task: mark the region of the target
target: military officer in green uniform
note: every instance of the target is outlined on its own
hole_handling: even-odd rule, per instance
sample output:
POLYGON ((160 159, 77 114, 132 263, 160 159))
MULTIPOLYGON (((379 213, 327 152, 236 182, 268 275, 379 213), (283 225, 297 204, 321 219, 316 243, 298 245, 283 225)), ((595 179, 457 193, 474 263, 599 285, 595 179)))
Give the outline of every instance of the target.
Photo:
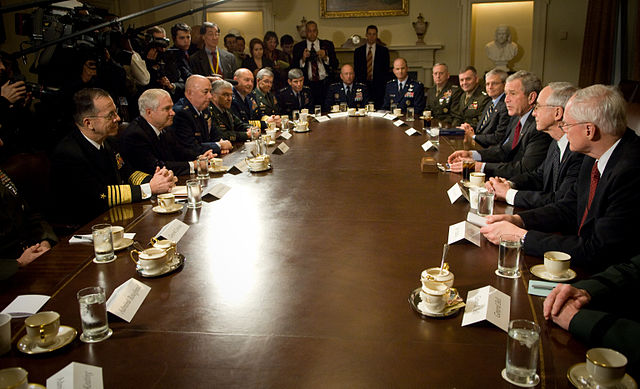
POLYGON ((446 64, 442 63, 436 63, 433 68, 432 74, 434 82, 434 86, 427 91, 426 96, 426 106, 425 110, 431 111, 431 115, 436 120, 451 123, 452 119, 451 113, 451 109, 457 102, 462 92, 459 87, 449 80, 450 75, 446 64))
POLYGON ((245 141, 251 138, 251 131, 256 128, 244 122, 231 112, 231 105, 233 97, 233 87, 228 81, 222 80, 213 81, 212 88, 212 126, 222 138, 234 142, 245 141))
POLYGON ((258 106, 258 110, 261 117, 276 115, 279 115, 280 112, 277 97, 271 92, 274 79, 274 74, 269 68, 264 68, 257 72, 257 86, 252 93, 255 100, 258 106))
POLYGON ((467 123, 475 128, 478 124, 481 115, 486 105, 492 100, 479 85, 476 69, 472 66, 467 66, 459 75, 460 86, 464 93, 460 97, 457 104, 452 107, 452 127, 460 126, 463 123, 467 123))

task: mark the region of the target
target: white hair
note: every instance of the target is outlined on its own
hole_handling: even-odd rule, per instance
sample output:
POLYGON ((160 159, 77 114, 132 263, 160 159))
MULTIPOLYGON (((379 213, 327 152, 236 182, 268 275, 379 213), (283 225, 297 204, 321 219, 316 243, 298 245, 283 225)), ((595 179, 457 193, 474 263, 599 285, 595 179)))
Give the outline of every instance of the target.
POLYGON ((597 84, 578 90, 571 99, 571 103, 566 111, 579 122, 589 122, 593 123, 604 133, 615 136, 621 137, 624 133, 627 127, 626 118, 626 103, 619 90, 614 86, 608 86, 600 84, 597 84))
POLYGON ((141 116, 145 113, 148 108, 154 111, 158 108, 160 98, 165 96, 170 97, 170 94, 166 91, 162 89, 148 89, 142 93, 138 100, 138 106, 141 116))

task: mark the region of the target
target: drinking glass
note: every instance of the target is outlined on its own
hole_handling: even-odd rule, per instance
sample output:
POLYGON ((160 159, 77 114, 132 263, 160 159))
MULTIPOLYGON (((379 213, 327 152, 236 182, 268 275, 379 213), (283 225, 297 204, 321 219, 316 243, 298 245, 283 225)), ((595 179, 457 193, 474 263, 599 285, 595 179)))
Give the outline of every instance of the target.
POLYGON ((282 131, 288 131, 289 129, 289 116, 287 115, 281 115, 281 121, 282 131))
POLYGON ((368 112, 375 112, 375 107, 374 102, 370 101, 369 101, 367 105, 367 108, 368 112))
POLYGON ((197 161, 197 176, 200 180, 201 179, 209 178, 209 173, 208 169, 209 161, 207 157, 199 157, 197 161))
POLYGON ((114 259, 115 254, 114 253, 112 233, 110 224, 99 224, 92 226, 92 235, 96 262, 108 262, 114 259))
POLYGON ((406 116, 405 120, 408 121, 414 121, 414 108, 412 107, 408 107, 406 112, 406 116))
POLYGON ((295 123, 296 122, 299 120, 299 112, 298 110, 294 110, 292 113, 292 119, 295 123))
POLYGON ((347 103, 345 102, 340 102, 340 112, 347 112, 347 103))
POLYGON ((392 102, 391 104, 390 102, 390 109, 391 113, 393 113, 397 107, 397 104, 392 102))
POLYGON ((93 343, 102 341, 110 337, 113 332, 109 327, 108 322, 105 291, 102 287, 89 287, 80 290, 77 294, 79 305, 83 332, 80 337, 80 340, 87 343, 93 343))
POLYGON ((520 268, 520 262, 522 242, 521 238, 516 235, 510 234, 504 234, 500 236, 499 248, 498 267, 496 274, 502 277, 509 278, 518 278, 520 275, 519 266, 520 268))
POLYGON ((319 105, 315 105, 314 109, 314 113, 315 117, 317 117, 321 116, 321 106, 319 105))
POLYGON ((493 214, 495 192, 483 191, 483 192, 479 192, 478 197, 478 204, 477 211, 478 215, 483 216, 488 216, 493 214))
POLYGON ((513 320, 509 322, 508 333, 508 337, 506 355, 506 367, 503 372, 503 377, 508 381, 520 386, 535 386, 539 381, 539 377, 536 373, 537 367, 540 327, 534 322, 527 320, 513 320))
POLYGON ((462 178, 464 182, 468 182, 470 178, 470 174, 475 168, 475 161, 473 160, 464 160, 462 163, 462 168, 463 166, 462 173, 462 178))
POLYGON ((186 181, 188 201, 188 207, 193 209, 202 207, 202 202, 201 198, 202 194, 202 188, 200 180, 188 180, 186 181))

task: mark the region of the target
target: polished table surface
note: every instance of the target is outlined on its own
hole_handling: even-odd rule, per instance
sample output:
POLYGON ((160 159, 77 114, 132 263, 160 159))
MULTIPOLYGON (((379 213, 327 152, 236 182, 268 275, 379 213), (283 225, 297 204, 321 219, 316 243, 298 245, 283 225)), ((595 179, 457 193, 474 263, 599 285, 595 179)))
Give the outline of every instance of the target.
MULTIPOLYGON (((31 356, 20 353, 14 345, 23 334, 22 319, 13 319, 14 341, 12 352, 0 357, 1 367, 22 366, 30 372, 30 381, 44 384, 47 378, 72 361, 101 366, 106 388, 145 387, 368 387, 500 388, 512 387, 499 376, 505 364, 507 333, 486 322, 461 328, 462 312, 446 319, 421 319, 408 305, 408 294, 418 286, 421 270, 439 265, 449 226, 465 219, 469 206, 463 198, 451 205, 445 191, 461 178, 456 174, 430 174, 419 171, 420 158, 430 154, 443 163, 454 148, 462 146, 459 139, 440 138, 440 152, 421 150, 427 136, 409 136, 385 118, 336 118, 328 122, 311 124, 312 132, 297 134, 286 142, 291 149, 283 155, 272 155, 273 170, 264 173, 212 174, 206 185, 222 182, 232 188, 222 199, 204 203, 201 209, 166 215, 154 214, 151 201, 114 208, 92 222, 109 221, 137 234, 136 241, 146 242, 175 217, 191 226, 177 247, 187 260, 180 272, 152 280, 138 276, 125 249, 112 264, 92 264, 92 245, 62 243, 1 286, 0 306, 5 306, 19 294, 38 293, 54 295, 43 309, 60 312, 62 324, 81 330, 76 292, 85 286, 102 285, 109 297, 115 288, 133 277, 153 288, 130 324, 109 314, 113 337, 98 344, 85 344, 76 339, 71 345, 50 354, 31 356)), ((465 241, 451 245, 448 256, 456 287, 465 300, 468 292, 490 284, 511 296, 511 318, 533 319, 542 326, 539 368, 540 388, 570 388, 566 375, 568 367, 584 360, 585 347, 541 316, 542 298, 528 295, 529 267, 542 262, 539 258, 526 257, 521 279, 497 278, 497 247, 483 239, 481 248, 465 241)), ((245 157, 240 150, 224 158, 227 166, 245 157)), ((505 212, 505 206, 497 205, 496 212, 505 212)), ((421 120, 411 124, 420 130, 421 120)), ((89 225, 78 232, 89 233, 89 225)))

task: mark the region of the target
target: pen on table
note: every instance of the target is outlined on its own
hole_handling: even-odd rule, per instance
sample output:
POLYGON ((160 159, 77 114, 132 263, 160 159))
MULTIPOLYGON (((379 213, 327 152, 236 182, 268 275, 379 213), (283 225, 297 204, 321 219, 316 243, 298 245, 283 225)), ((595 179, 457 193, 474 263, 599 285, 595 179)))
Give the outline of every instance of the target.
POLYGON ((84 240, 91 242, 93 241, 92 237, 90 237, 79 235, 73 235, 73 238, 77 239, 84 240))

